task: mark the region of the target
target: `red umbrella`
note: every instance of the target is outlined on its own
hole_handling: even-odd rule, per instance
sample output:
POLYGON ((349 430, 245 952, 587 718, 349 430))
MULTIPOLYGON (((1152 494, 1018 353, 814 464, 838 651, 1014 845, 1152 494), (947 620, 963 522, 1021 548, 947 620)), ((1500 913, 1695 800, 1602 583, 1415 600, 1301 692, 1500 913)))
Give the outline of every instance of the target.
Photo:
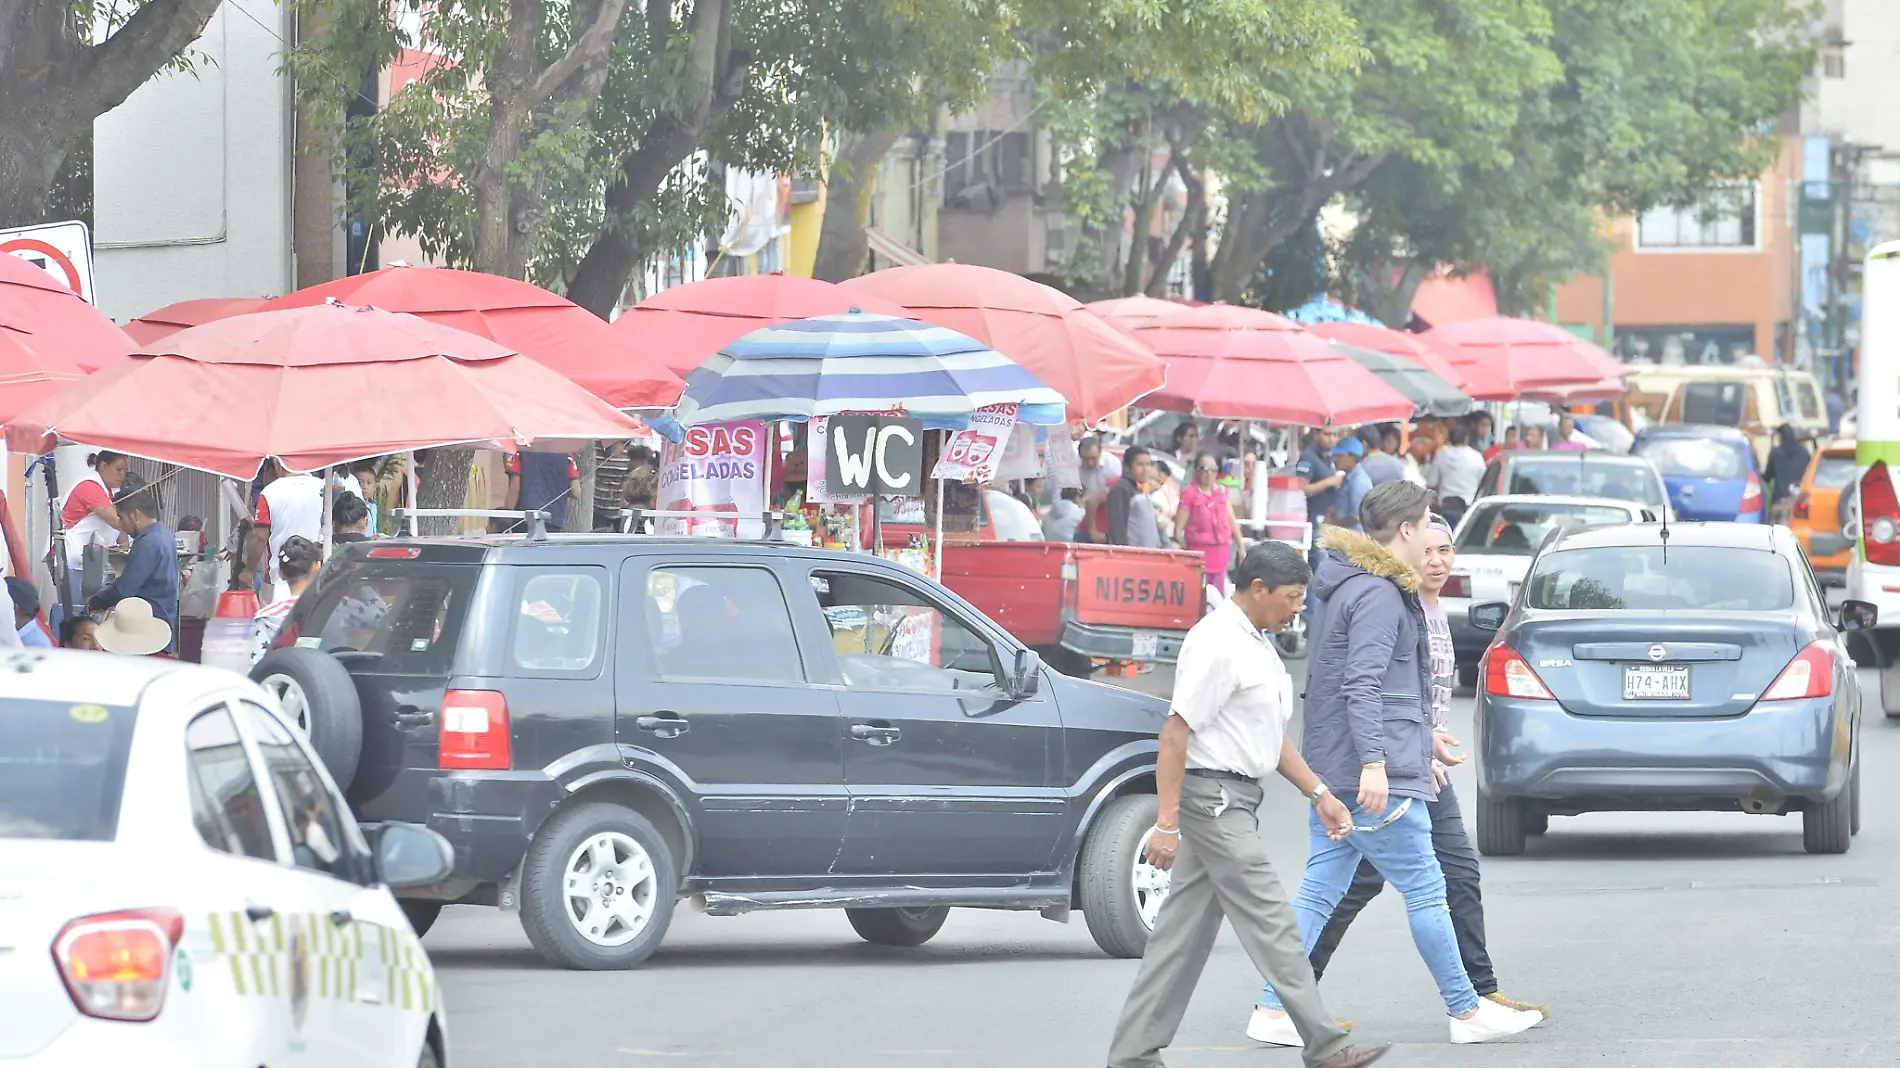
MULTIPOLYGON (((1421 335, 1376 324, 1351 322, 1323 322, 1307 324, 1308 331, 1338 343, 1385 353, 1407 359, 1444 379, 1455 387, 1462 388, 1464 377, 1439 350, 1426 342, 1421 335)), ((1482 397, 1474 399, 1504 399, 1482 397)))
POLYGON ((1540 391, 1601 384, 1605 379, 1619 379, 1632 371, 1591 343, 1553 324, 1525 319, 1498 317, 1451 322, 1422 335, 1442 351, 1472 386, 1465 391, 1476 399, 1509 399, 1540 391))
POLYGON ((31 336, 0 327, 0 425, 6 424, 17 415, 86 376, 76 363, 56 353, 41 350, 32 343, 31 336))
POLYGON ((1115 298, 1092 302, 1086 305, 1090 310, 1130 330, 1134 330, 1188 310, 1192 305, 1176 300, 1167 300, 1138 295, 1130 297, 1115 298))
POLYGON ((1100 316, 1058 290, 1012 273, 974 265, 948 263, 887 269, 846 281, 842 287, 854 293, 874 295, 899 303, 915 318, 974 337, 1011 359, 1067 398, 1070 418, 1092 422, 1125 407, 1162 385, 1167 371, 1163 362, 1131 333, 1100 316))
POLYGON ((292 470, 307 471, 350 460, 420 448, 493 443, 507 449, 532 442, 562 451, 586 441, 633 436, 640 425, 557 373, 494 342, 412 316, 369 308, 328 305, 239 315, 175 333, 130 359, 88 377, 18 417, 7 429, 8 444, 20 451, 45 451, 58 438, 241 478, 253 478, 265 456, 279 456, 292 470))
POLYGON ((34 348, 67 357, 87 372, 124 359, 135 346, 131 339, 98 310, 36 266, 14 255, 0 255, 0 325, 32 336, 34 348))
POLYGON ((1246 418, 1307 425, 1349 425, 1407 418, 1416 410, 1413 402, 1349 357, 1345 351, 1288 319, 1260 310, 1227 305, 1210 305, 1188 310, 1137 331, 1138 335, 1168 362, 1168 384, 1142 400, 1142 406, 1222 418, 1246 418))
POLYGON ((471 271, 395 265, 303 289, 268 302, 269 310, 319 305, 330 299, 406 313, 490 339, 570 378, 617 408, 658 408, 676 403, 684 387, 679 375, 641 356, 604 321, 570 301, 523 281, 471 271))
POLYGON ((269 301, 265 298, 206 298, 177 302, 140 316, 126 324, 124 331, 138 345, 148 345, 181 330, 236 315, 261 310, 269 301))
POLYGON ((664 289, 621 314, 613 325, 625 343, 683 377, 729 343, 762 327, 816 316, 842 314, 853 311, 908 317, 909 313, 897 303, 849 292, 835 284, 808 278, 775 273, 714 278, 664 289))

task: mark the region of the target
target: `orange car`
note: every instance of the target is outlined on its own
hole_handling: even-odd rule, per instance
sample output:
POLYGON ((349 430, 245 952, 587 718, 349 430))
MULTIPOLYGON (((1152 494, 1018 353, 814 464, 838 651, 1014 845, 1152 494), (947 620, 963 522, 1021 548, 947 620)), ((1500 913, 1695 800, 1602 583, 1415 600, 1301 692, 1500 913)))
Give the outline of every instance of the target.
POLYGON ((1858 473, 1854 441, 1837 438, 1815 453, 1793 505, 1790 526, 1800 541, 1818 577, 1826 585, 1843 584, 1854 542, 1842 536, 1838 507, 1842 490, 1853 482, 1858 473))

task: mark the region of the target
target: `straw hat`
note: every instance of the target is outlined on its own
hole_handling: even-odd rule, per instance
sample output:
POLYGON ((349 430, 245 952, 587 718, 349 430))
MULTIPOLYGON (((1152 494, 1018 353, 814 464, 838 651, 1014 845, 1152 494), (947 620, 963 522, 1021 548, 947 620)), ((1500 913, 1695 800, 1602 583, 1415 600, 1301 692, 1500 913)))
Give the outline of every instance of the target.
POLYGON ((119 602, 103 623, 97 626, 95 634, 100 647, 107 652, 129 655, 150 655, 162 652, 170 645, 172 633, 169 623, 154 617, 151 604, 140 598, 125 598, 119 602))

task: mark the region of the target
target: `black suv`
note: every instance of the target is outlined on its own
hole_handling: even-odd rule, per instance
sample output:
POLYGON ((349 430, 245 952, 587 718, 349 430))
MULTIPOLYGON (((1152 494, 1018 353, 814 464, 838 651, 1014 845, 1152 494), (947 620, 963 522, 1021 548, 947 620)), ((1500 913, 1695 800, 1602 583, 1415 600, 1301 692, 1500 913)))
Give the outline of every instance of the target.
POLYGON ((841 907, 866 940, 917 946, 939 931, 951 906, 1041 911, 1057 920, 1080 908, 1098 945, 1115 956, 1139 957, 1168 881, 1142 860, 1155 815, 1153 768, 1164 701, 1061 675, 951 591, 883 559, 773 544, 608 535, 552 538, 405 539, 342 546, 289 616, 277 643, 253 672, 303 724, 362 819, 423 822, 455 845, 454 878, 404 905, 421 933, 447 902, 518 908, 527 934, 546 959, 571 968, 632 968, 658 948, 680 895, 698 895, 716 916, 779 908, 841 907))

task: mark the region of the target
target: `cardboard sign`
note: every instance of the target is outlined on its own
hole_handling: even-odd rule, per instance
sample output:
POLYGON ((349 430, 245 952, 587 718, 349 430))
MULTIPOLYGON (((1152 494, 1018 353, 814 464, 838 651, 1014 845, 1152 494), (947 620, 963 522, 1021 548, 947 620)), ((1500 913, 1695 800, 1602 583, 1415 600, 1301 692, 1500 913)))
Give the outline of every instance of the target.
POLYGON ((657 521, 660 534, 763 538, 763 513, 767 510, 766 455, 768 437, 765 424, 759 421, 699 425, 688 429, 680 443, 666 443, 661 454, 657 508, 662 511, 708 512, 708 519, 665 519, 657 521), (711 518, 720 513, 745 515, 745 520, 711 518))
POLYGON ((864 495, 919 496, 922 479, 923 424, 920 419, 886 415, 872 416, 842 415, 828 418, 825 445, 826 492, 833 495, 864 495))
POLYGON ((998 477, 997 468, 1012 437, 1017 406, 1013 404, 988 406, 971 414, 969 426, 954 434, 938 458, 932 477, 954 481, 985 483, 994 481, 998 477))

